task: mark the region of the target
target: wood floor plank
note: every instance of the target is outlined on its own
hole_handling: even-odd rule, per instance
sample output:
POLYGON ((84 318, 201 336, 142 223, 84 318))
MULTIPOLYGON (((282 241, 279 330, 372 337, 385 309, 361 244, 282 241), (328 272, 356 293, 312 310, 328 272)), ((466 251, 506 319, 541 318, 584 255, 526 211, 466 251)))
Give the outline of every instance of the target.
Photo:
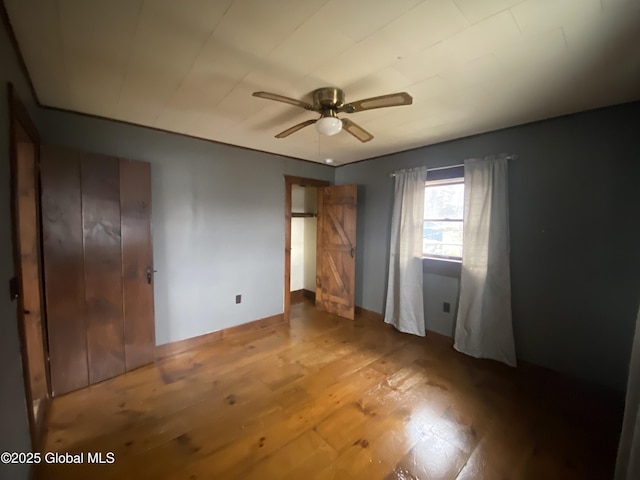
POLYGON ((309 430, 263 460, 253 465, 240 475, 244 480, 265 480, 270 479, 279 480, 283 478, 283 472, 288 472, 290 477, 299 479, 313 473, 317 466, 319 461, 330 463, 337 457, 337 453, 313 430, 309 430))
POLYGON ((467 455, 452 444, 434 434, 430 433, 420 439, 412 450, 404 456, 387 477, 391 479, 406 479, 404 478, 454 480, 467 461, 467 455))
MULTIPOLYGON (((252 429, 244 429, 244 436, 220 449, 215 450, 203 458, 188 465, 186 469, 175 472, 175 478, 193 477, 201 478, 237 478, 249 466, 272 454, 306 431, 312 429, 314 425, 344 403, 354 399, 359 389, 366 388, 380 381, 382 377, 379 373, 372 370, 362 369, 349 376, 347 381, 334 384, 328 387, 319 395, 298 405, 289 407, 283 411, 285 419, 265 419, 262 425, 257 425, 252 429)), ((209 452, 204 450, 197 454, 199 458, 209 452)))
POLYGON ((119 459, 127 458, 160 445, 191 431, 196 424, 213 429, 225 422, 228 425, 241 420, 245 422, 253 418, 254 414, 261 414, 275 410, 280 410, 271 399, 265 396, 269 390, 265 387, 260 387, 254 378, 236 381, 232 388, 226 388, 223 382, 200 402, 193 404, 164 416, 156 416, 134 423, 115 432, 107 432, 100 436, 70 447, 68 451, 77 451, 88 448, 97 451, 109 450, 115 453, 119 459), (146 435, 142 438, 138 435, 142 429, 146 435))
POLYGON ((54 399, 44 452, 114 452, 114 465, 38 465, 35 479, 186 479, 191 480, 236 478, 249 479, 410 479, 437 478, 457 480, 611 478, 622 410, 592 388, 540 369, 512 369, 493 362, 473 359, 455 351, 448 340, 436 336, 418 337, 402 334, 385 324, 358 315, 353 322, 320 311, 306 301, 292 306, 290 323, 252 331, 239 332, 90 387, 54 399))

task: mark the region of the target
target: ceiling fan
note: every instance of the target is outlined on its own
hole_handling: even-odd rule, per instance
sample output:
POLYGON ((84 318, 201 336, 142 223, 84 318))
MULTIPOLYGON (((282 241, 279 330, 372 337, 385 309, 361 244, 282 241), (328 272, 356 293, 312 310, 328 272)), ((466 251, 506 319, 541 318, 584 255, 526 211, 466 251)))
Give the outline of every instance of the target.
POLYGON ((411 105, 413 100, 411 96, 405 92, 394 93, 360 100, 353 102, 345 103, 345 95, 341 89, 333 87, 325 87, 314 90, 312 94, 313 104, 292 98, 272 93, 260 91, 254 92, 252 96, 286 103, 312 111, 320 113, 320 118, 305 121, 291 127, 276 135, 275 138, 284 138, 314 123, 318 132, 324 135, 330 136, 338 133, 343 129, 362 142, 368 142, 375 137, 354 122, 348 119, 337 117, 338 113, 354 113, 362 111, 396 106, 411 105))

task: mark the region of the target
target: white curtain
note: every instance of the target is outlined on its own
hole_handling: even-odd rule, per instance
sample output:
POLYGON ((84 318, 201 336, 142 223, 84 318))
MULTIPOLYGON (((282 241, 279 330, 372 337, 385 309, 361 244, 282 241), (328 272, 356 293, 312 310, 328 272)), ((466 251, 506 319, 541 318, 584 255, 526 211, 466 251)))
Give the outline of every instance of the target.
POLYGON ((396 172, 395 177, 395 189, 391 230, 391 239, 387 296, 385 312, 385 322, 394 326, 400 331, 425 337, 422 258, 423 249, 424 193, 427 170, 423 168, 396 172))
POLYGON ((640 479, 640 310, 636 322, 635 336, 633 343, 629 374, 626 397, 625 409, 616 465, 615 480, 635 480, 640 479))
POLYGON ((459 305, 455 333, 454 349, 474 357, 494 359, 516 367, 516 359, 512 325, 509 253, 508 204, 508 175, 507 158, 467 159, 464 164, 465 193, 463 231, 463 255, 459 305))

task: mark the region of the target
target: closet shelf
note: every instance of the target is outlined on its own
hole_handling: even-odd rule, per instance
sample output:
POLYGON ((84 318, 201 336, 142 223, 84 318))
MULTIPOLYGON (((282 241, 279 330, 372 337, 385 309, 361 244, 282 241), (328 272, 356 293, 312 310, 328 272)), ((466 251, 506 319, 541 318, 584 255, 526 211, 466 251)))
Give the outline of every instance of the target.
POLYGON ((317 215, 317 213, 304 212, 292 212, 292 218, 305 218, 316 217, 317 215))

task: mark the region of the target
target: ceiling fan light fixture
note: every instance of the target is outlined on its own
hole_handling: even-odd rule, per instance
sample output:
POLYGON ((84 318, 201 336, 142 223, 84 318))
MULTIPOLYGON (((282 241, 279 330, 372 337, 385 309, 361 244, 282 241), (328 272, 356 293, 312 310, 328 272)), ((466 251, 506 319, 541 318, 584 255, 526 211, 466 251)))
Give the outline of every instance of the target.
POLYGON ((341 120, 336 117, 332 116, 322 116, 315 124, 316 130, 321 134, 327 136, 332 136, 338 133, 342 130, 342 124, 341 120))
POLYGON ((413 101, 412 97, 406 92, 400 92, 368 98, 345 104, 345 95, 341 89, 334 87, 324 87, 312 91, 313 100, 311 104, 296 99, 273 93, 261 91, 254 92, 253 96, 288 104, 321 114, 318 120, 312 119, 299 123, 279 133, 275 137, 281 139, 315 123, 317 132, 325 136, 334 136, 343 130, 363 143, 371 141, 374 137, 357 123, 345 118, 339 119, 337 114, 344 113, 350 114, 368 110, 406 105, 411 105, 413 101))

